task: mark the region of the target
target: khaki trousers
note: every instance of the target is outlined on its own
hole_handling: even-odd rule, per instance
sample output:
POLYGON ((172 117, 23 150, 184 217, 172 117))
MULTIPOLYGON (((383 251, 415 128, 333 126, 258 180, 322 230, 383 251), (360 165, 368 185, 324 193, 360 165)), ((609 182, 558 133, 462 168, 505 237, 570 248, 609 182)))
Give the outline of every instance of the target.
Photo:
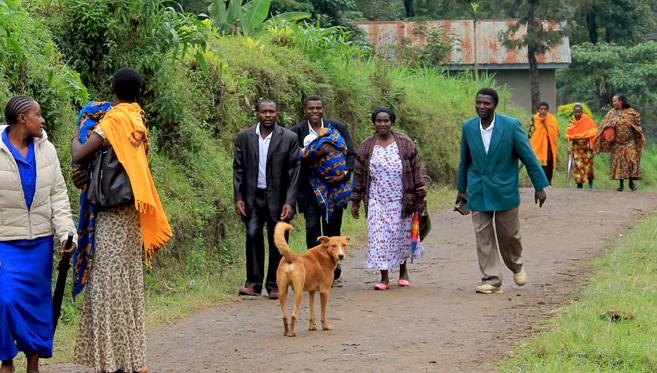
POLYGON ((477 254, 483 283, 488 283, 494 286, 501 286, 502 282, 502 275, 500 271, 498 248, 503 260, 506 265, 512 272, 516 273, 520 271, 522 267, 522 247, 519 229, 518 207, 511 210, 492 212, 473 212, 472 217, 475 234, 477 250, 477 254))

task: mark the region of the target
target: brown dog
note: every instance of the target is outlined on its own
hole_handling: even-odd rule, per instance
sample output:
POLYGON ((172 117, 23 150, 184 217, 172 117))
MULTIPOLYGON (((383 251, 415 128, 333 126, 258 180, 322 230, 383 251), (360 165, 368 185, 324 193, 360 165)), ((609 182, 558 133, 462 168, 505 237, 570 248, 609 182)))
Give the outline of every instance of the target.
POLYGON ((343 236, 328 237, 322 236, 318 238, 319 245, 310 249, 303 255, 291 252, 285 238, 286 232, 293 229, 292 225, 282 222, 276 224, 274 236, 275 244, 282 256, 277 271, 277 283, 279 291, 279 299, 282 312, 285 331, 284 335, 292 337, 296 335, 295 328, 297 313, 301 305, 304 290, 309 293, 310 314, 309 319, 309 330, 316 330, 315 309, 314 310, 315 293, 319 290, 321 303, 321 321, 323 330, 332 330, 331 326, 326 319, 326 313, 329 295, 333 280, 334 271, 339 261, 343 259, 349 237, 343 236), (291 316, 291 321, 289 325, 286 310, 287 290, 291 285, 295 298, 294 305, 291 316))

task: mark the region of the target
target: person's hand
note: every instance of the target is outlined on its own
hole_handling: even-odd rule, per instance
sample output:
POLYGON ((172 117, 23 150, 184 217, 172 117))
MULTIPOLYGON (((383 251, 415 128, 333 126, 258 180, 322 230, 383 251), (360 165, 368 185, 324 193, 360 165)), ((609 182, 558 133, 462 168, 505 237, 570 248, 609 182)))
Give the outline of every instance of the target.
POLYGON ((237 214, 241 217, 246 217, 246 209, 245 202, 243 201, 237 201, 235 204, 235 210, 237 214))
POLYGON ((66 240, 65 240, 61 242, 61 252, 60 252, 62 257, 68 257, 72 255, 72 254, 75 250, 77 246, 76 245, 74 242, 72 242, 70 247, 68 248, 66 248, 66 240))
POLYGON ((85 188, 87 184, 87 182, 88 174, 86 170, 80 169, 73 169, 72 174, 72 180, 75 187, 81 190, 85 188))
POLYGON ((352 202, 352 206, 351 213, 353 218, 355 219, 359 219, 359 204, 353 203, 352 202))
POLYGON ((329 176, 325 177, 325 181, 332 184, 339 183, 345 180, 345 174, 341 174, 339 175, 333 176, 329 176))
POLYGON ((456 203, 458 204, 462 199, 466 198, 467 194, 466 192, 458 192, 456 198, 456 203))
POLYGON ((288 204, 284 204, 282 210, 282 212, 280 216, 280 220, 284 221, 288 221, 292 219, 294 211, 292 206, 288 204))
POLYGON ((535 203, 539 205, 539 208, 542 207, 545 202, 547 198, 547 196, 545 190, 535 191, 535 203))

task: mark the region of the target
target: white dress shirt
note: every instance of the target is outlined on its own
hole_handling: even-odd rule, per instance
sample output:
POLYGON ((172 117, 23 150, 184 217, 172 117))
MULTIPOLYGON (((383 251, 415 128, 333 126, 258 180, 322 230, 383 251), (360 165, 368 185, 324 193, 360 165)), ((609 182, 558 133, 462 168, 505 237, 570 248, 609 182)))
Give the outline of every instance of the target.
POLYGON ((258 136, 259 158, 258 156, 259 163, 258 168, 257 189, 266 189, 267 185, 266 178, 266 171, 267 159, 268 151, 272 136, 273 130, 269 135, 263 139, 260 133, 260 123, 258 123, 256 127, 256 132, 258 136))
MULTIPOLYGON (((309 134, 315 135, 315 138, 319 137, 319 133, 313 129, 313 128, 309 121, 308 122, 309 134)), ((323 119, 322 117, 320 120, 320 129, 323 128, 324 128, 324 124, 323 119)))
POLYGON ((480 131, 486 154, 488 154, 489 149, 495 123, 495 115, 494 113, 493 119, 490 125, 485 129, 483 127, 481 123, 481 117, 479 121, 480 131))

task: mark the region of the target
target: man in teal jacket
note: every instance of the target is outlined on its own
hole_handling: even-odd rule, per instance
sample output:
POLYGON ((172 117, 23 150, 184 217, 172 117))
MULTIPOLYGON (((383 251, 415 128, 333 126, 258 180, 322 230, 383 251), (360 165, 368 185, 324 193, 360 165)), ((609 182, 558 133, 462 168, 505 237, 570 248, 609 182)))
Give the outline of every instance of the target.
POLYGON ((483 88, 476 94, 476 107, 477 116, 463 122, 461 142, 461 156, 458 174, 458 188, 457 202, 467 197, 468 208, 473 212, 472 217, 475 233, 479 265, 482 273, 482 284, 476 287, 476 292, 487 294, 502 292, 502 276, 499 270, 498 241, 500 252, 505 264, 514 274, 514 281, 521 286, 526 283, 527 277, 522 261, 522 247, 519 229, 518 208, 520 204, 519 183, 519 159, 525 166, 535 189, 535 201, 541 208, 547 197, 544 188, 548 187, 548 182, 538 161, 518 120, 511 117, 494 113, 498 102, 498 94, 493 88, 483 88))

